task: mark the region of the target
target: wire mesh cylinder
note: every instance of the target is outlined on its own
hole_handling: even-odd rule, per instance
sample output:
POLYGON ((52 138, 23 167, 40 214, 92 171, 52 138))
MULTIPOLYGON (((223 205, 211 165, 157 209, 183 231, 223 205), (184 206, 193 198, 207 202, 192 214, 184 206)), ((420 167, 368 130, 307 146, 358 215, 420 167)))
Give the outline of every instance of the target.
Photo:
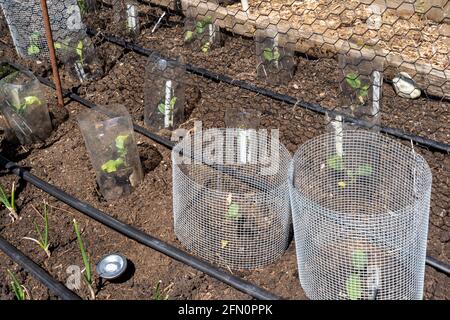
POLYGON ((293 178, 290 187, 294 227, 300 282, 308 297, 314 299, 422 299, 423 291, 429 211, 432 178, 430 169, 426 161, 411 148, 376 133, 363 131, 344 131, 341 154, 336 153, 336 137, 332 134, 326 134, 315 138, 300 147, 294 157, 291 169, 293 178))
POLYGON ((211 133, 195 133, 193 139, 189 136, 183 139, 174 149, 172 154, 173 168, 173 187, 174 223, 175 233, 182 244, 202 258, 222 266, 233 269, 249 269, 261 267, 274 261, 283 254, 288 245, 291 227, 291 217, 289 201, 288 176, 289 164, 291 157, 287 149, 272 136, 250 129, 244 140, 238 129, 213 129, 215 138, 213 143, 205 137, 211 133), (243 151, 246 155, 245 162, 241 161, 243 151), (211 162, 211 151, 215 160, 211 162), (270 156, 266 153, 270 148, 270 156))

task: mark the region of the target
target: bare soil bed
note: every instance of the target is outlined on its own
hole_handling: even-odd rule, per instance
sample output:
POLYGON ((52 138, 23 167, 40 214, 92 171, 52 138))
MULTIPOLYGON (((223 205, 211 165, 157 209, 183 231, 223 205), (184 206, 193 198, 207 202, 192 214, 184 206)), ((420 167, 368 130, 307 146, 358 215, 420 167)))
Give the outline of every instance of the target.
MULTIPOLYGON (((68 276, 66 269, 71 265, 83 265, 71 222, 74 217, 79 223, 92 264, 109 252, 122 252, 132 263, 133 277, 122 283, 107 283, 98 290, 97 299, 153 299, 155 286, 160 280, 163 294, 171 299, 248 299, 251 298, 195 270, 126 238, 77 212, 3 170, 0 173, 1 184, 9 188, 14 180, 18 186, 17 198, 20 220, 12 224, 5 210, 0 211, 0 235, 16 246, 64 284, 68 276), (50 204, 50 238, 53 253, 50 258, 32 242, 22 239, 26 236, 36 237, 33 221, 41 222, 35 208, 41 210, 44 199, 50 204)), ((37 145, 23 148, 2 143, 1 153, 18 162, 39 177, 118 219, 176 246, 181 247, 173 232, 172 203, 172 184, 170 151, 145 137, 136 134, 139 152, 144 166, 145 179, 132 194, 115 201, 105 201, 100 195, 76 118, 86 108, 75 102, 67 100, 68 119, 58 127, 44 145, 37 145)), ((190 63, 273 88, 277 91, 290 94, 302 99, 332 107, 337 89, 336 61, 329 59, 312 60, 305 57, 297 57, 298 68, 295 78, 288 86, 276 87, 255 80, 255 60, 251 40, 237 37, 228 37, 224 47, 205 54, 190 52, 182 47, 182 27, 176 17, 171 17, 171 22, 152 34, 145 28, 137 40, 140 44, 172 57, 183 54, 190 63)), ((325 131, 325 121, 323 117, 312 112, 290 106, 229 85, 212 81, 190 74, 188 80, 185 128, 192 128, 194 120, 203 120, 203 127, 223 127, 226 108, 256 108, 262 113, 261 126, 265 128, 279 128, 282 141, 292 154, 299 145, 325 131)), ((136 123, 143 125, 143 87, 146 58, 103 42, 99 47, 105 52, 110 52, 106 74, 97 82, 80 85, 64 76, 64 85, 97 104, 121 103, 127 107, 136 123)), ((448 103, 421 98, 414 101, 397 98, 390 87, 386 84, 383 123, 447 143, 450 139, 448 103)), ((420 148, 415 149, 427 159, 433 172, 433 185, 428 246, 428 254, 447 263, 450 261, 450 156, 420 148)), ((306 299, 298 280, 294 242, 280 260, 264 268, 251 271, 232 271, 236 274, 288 299, 306 299)), ((14 299, 5 274, 7 268, 14 270, 35 299, 55 299, 45 288, 0 252, 0 299, 14 299)), ((425 282, 425 299, 450 299, 450 278, 427 266, 425 282)), ((16 57, 8 37, 0 38, 0 56, 25 64, 22 60, 16 57)), ((45 67, 27 64, 39 74, 49 75, 45 67)), ((52 91, 47 88, 46 93, 52 107, 57 104, 52 91)), ((89 295, 84 286, 78 293, 85 299, 89 295)))

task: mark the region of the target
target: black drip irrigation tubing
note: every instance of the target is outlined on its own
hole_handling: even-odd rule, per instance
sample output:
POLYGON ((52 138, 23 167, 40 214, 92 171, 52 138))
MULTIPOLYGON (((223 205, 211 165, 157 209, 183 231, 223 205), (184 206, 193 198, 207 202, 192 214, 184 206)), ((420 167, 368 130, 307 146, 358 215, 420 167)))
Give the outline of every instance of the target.
POLYGON ((19 250, 4 239, 0 236, 0 250, 4 252, 8 256, 15 262, 22 267, 29 273, 32 275, 44 285, 52 292, 62 299, 65 300, 82 300, 79 296, 70 290, 60 282, 56 280, 43 269, 39 266, 32 260, 25 255, 19 250))
MULTIPOLYGON (((204 68, 199 67, 189 64, 185 65, 187 71, 211 80, 225 83, 265 96, 274 100, 282 102, 308 110, 323 115, 328 114, 333 117, 337 116, 341 116, 344 121, 365 128, 371 128, 374 126, 366 121, 352 117, 342 113, 327 109, 319 104, 302 101, 286 94, 282 94, 266 88, 260 87, 256 85, 245 81, 233 79, 232 77, 217 73, 204 68)), ((377 126, 380 130, 380 132, 402 139, 415 142, 419 145, 438 151, 450 154, 450 145, 441 142, 416 135, 394 128, 383 126, 377 126)), ((88 27, 87 34, 93 36, 100 34, 102 38, 109 42, 147 57, 152 55, 166 59, 168 59, 157 52, 143 47, 116 36, 101 32, 96 32, 88 27)))
POLYGON ((215 267, 210 264, 171 245, 118 220, 82 201, 66 193, 60 189, 42 180, 16 164, 10 161, 0 154, 0 165, 31 184, 82 213, 125 236, 198 270, 234 288, 255 298, 265 300, 278 300, 282 298, 245 280, 230 274, 215 267))
MULTIPOLYGON (((166 147, 171 150, 174 146, 173 142, 153 133, 141 126, 134 124, 133 123, 135 131, 141 134, 166 147)), ((450 275, 450 265, 440 261, 430 256, 426 256, 426 264, 447 275, 450 275)), ((95 104, 67 90, 63 93, 65 97, 68 97, 77 102, 87 107, 92 109, 96 109, 97 107, 95 104)), ((47 79, 37 76, 38 80, 44 84, 54 89, 55 87, 53 83, 47 79)), ((11 65, 20 70, 26 70, 26 69, 16 64, 10 63, 11 65)), ((264 190, 264 187, 256 185, 255 187, 264 190)), ((221 170, 221 168, 214 167, 214 169, 221 170)), ((1 157, 0 162, 1 164, 1 157)))

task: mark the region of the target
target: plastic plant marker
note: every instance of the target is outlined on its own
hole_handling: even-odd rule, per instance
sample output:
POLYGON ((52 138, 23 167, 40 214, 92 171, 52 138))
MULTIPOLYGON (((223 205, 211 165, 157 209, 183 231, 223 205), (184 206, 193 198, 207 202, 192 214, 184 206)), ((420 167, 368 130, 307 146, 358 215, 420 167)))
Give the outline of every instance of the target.
POLYGON ((136 6, 132 4, 126 4, 127 25, 132 32, 136 31, 138 23, 137 16, 138 18, 138 14, 136 6))
POLYGON ((173 125, 173 119, 172 117, 173 113, 173 107, 171 111, 172 90, 172 82, 171 80, 167 80, 165 86, 165 94, 164 115, 164 127, 167 128, 173 125))
POLYGON ((364 250, 354 250, 352 254, 352 264, 355 269, 359 271, 363 271, 366 267, 368 263, 368 259, 367 254, 364 250))
POLYGON ((236 203, 231 203, 227 211, 226 218, 231 219, 236 219, 238 217, 239 213, 239 205, 236 203))
POLYGON ((351 300, 357 300, 361 299, 362 291, 362 282, 361 277, 357 274, 351 274, 349 278, 347 279, 346 284, 347 297, 351 300))
POLYGON ((342 156, 338 155, 335 155, 328 159, 327 158, 327 163, 328 167, 329 167, 336 171, 342 171, 344 168, 344 164, 342 156))

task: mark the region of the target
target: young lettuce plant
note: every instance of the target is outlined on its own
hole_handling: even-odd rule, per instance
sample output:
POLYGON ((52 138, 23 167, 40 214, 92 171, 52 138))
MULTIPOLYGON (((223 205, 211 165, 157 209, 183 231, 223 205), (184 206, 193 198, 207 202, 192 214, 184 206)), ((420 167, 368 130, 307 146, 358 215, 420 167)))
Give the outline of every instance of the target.
POLYGON ((30 35, 29 40, 29 45, 27 49, 27 51, 28 55, 32 56, 37 55, 40 53, 40 47, 39 49, 40 41, 40 33, 38 32, 34 32, 30 35))
POLYGON ((120 156, 116 159, 113 159, 109 160, 102 165, 101 168, 104 172, 108 173, 112 173, 118 171, 121 166, 125 164, 126 154, 127 156, 126 143, 127 139, 128 141, 129 135, 118 135, 115 140, 115 145, 117 152, 120 156))
POLYGON ((16 209, 15 202, 15 186, 14 181, 11 189, 11 193, 10 197, 7 196, 4 191, 3 187, 0 184, 0 201, 5 207, 8 211, 11 218, 13 222, 19 219, 16 209))
MULTIPOLYGON (((189 30, 185 32, 184 39, 184 43, 189 43, 193 41, 197 38, 202 38, 209 25, 211 25, 213 20, 214 19, 210 16, 206 16, 206 17, 196 23, 195 28, 193 31, 189 30)), ((211 44, 208 40, 207 42, 203 43, 201 48, 202 52, 206 53, 210 50, 211 44)))
POLYGON ((277 62, 278 62, 281 56, 278 48, 277 47, 271 48, 267 47, 263 49, 263 56, 264 60, 270 63, 274 61, 277 62))
POLYGON ((85 248, 78 225, 75 219, 73 219, 73 224, 74 228, 77 238, 77 240, 82 257, 84 268, 84 279, 86 284, 87 284, 91 297, 92 300, 95 300, 95 293, 93 287, 93 279, 90 262, 87 254, 85 248))
POLYGON ((13 106, 17 111, 20 114, 24 114, 27 108, 33 105, 41 105, 42 103, 40 99, 38 97, 34 96, 27 96, 23 98, 23 102, 22 103, 17 105, 13 105, 13 106))
POLYGON ((364 84, 362 83, 359 75, 355 73, 351 72, 345 76, 345 80, 348 85, 353 89, 356 91, 356 95, 360 104, 363 105, 365 104, 365 99, 368 95, 370 85, 364 84))
POLYGON ((19 300, 25 300, 30 299, 30 295, 25 287, 20 283, 15 274, 8 269, 7 270, 7 271, 11 280, 10 284, 13 291, 18 301, 19 300))
MULTIPOLYGON (((354 170, 349 169, 345 170, 345 165, 342 156, 338 155, 334 155, 327 159, 327 166, 337 172, 342 172, 350 179, 350 183, 354 183, 358 177, 371 176, 373 172, 373 167, 369 164, 363 164, 359 166, 354 170)), ((347 186, 347 182, 344 180, 338 182, 338 187, 344 188, 347 186)))
POLYGON ((50 247, 49 238, 49 233, 48 212, 48 208, 46 203, 44 201, 44 214, 42 217, 44 221, 44 227, 42 232, 39 227, 35 221, 33 222, 35 227, 35 229, 38 235, 39 239, 37 239, 29 237, 24 237, 23 239, 29 240, 34 242, 38 244, 41 249, 43 249, 49 259, 51 254, 49 247, 50 247))

